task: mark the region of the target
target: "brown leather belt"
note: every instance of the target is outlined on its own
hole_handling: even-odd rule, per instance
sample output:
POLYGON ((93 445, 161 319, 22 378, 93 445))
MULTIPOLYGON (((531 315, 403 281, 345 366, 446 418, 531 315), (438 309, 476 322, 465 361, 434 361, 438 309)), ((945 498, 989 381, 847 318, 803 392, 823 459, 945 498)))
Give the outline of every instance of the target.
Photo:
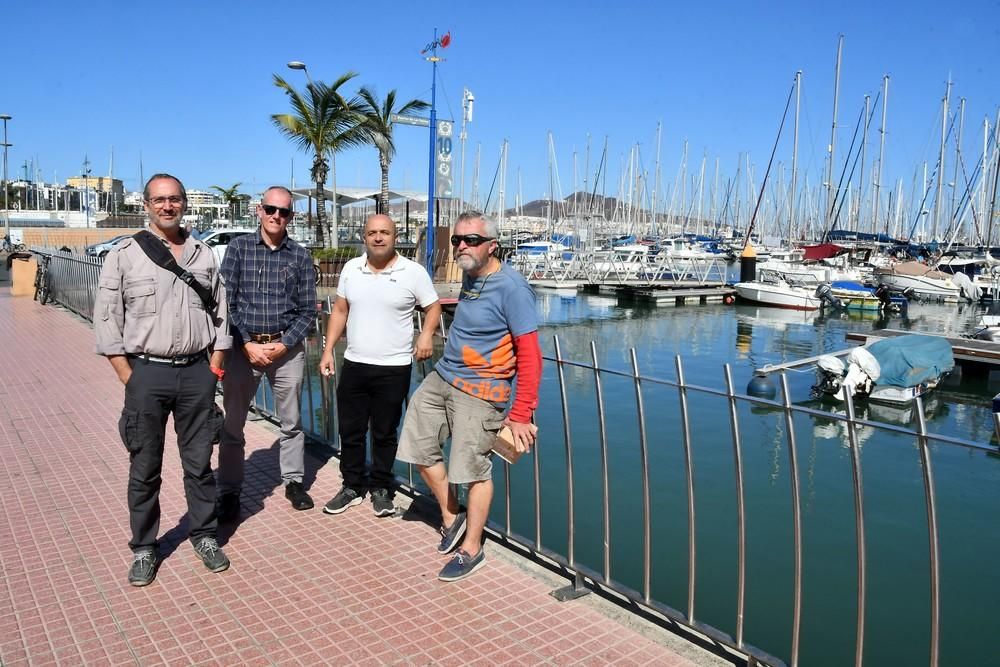
POLYGON ((279 332, 275 333, 249 333, 250 342, 259 343, 263 343, 280 342, 281 337, 283 332, 279 332))

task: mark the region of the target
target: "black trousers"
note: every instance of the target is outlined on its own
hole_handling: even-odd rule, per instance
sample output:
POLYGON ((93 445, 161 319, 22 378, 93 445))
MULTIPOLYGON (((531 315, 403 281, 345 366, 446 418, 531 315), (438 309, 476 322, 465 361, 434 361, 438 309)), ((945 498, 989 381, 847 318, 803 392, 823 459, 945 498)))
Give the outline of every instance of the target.
POLYGON ((213 405, 217 377, 209 370, 207 358, 183 367, 133 360, 133 372, 126 387, 124 408, 119 423, 121 437, 130 455, 130 464, 127 497, 132 535, 129 545, 132 549, 155 546, 159 530, 160 514, 159 495, 167 418, 172 412, 183 471, 183 478, 192 543, 202 536, 215 536, 217 527, 215 512, 216 489, 211 464, 212 447, 222 424, 213 405))
POLYGON ((380 366, 353 362, 345 359, 339 380, 337 395, 341 457, 340 469, 345 485, 359 492, 369 487, 391 489, 393 482, 393 468, 398 444, 397 433, 404 401, 409 389, 412 364, 401 366, 380 366), (370 426, 371 431, 372 457, 370 480, 366 480, 366 436, 370 426))

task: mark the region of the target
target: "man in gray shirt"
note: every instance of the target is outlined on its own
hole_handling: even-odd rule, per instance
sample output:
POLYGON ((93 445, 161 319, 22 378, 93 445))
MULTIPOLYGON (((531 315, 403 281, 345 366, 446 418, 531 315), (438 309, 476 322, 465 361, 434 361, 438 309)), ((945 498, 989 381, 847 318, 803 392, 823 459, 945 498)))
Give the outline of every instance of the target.
POLYGON ((222 424, 214 400, 217 379, 221 378, 225 351, 231 347, 225 294, 220 278, 218 265, 211 249, 184 232, 180 224, 186 208, 186 192, 180 180, 167 174, 156 174, 144 185, 144 205, 150 221, 149 230, 170 252, 179 265, 210 291, 216 303, 211 311, 191 287, 170 271, 155 264, 133 238, 122 241, 108 253, 99 278, 99 289, 94 308, 95 352, 106 356, 125 388, 125 402, 118 428, 130 458, 127 500, 130 514, 133 560, 127 577, 133 586, 145 586, 154 580, 157 564, 156 547, 160 515, 159 495, 167 415, 173 415, 183 470, 191 539, 195 552, 212 573, 227 569, 231 563, 216 542, 215 483, 211 465, 212 445, 217 441, 222 424))

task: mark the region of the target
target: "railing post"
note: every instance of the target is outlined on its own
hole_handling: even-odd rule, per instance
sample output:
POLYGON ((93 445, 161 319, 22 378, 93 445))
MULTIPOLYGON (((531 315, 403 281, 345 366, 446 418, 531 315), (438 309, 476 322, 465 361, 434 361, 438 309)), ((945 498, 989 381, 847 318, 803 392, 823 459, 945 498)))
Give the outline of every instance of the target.
POLYGON ((639 431, 642 485, 643 519, 643 600, 648 604, 651 598, 651 505, 648 463, 648 447, 647 443, 643 400, 641 388, 641 381, 635 348, 630 348, 634 387, 636 399, 639 431))
POLYGON ((675 364, 678 380, 678 390, 680 405, 685 463, 688 519, 688 557, 689 561, 688 584, 688 622, 693 624, 695 616, 696 552, 696 524, 693 469, 690 430, 690 422, 688 413, 687 390, 685 385, 682 361, 679 354, 675 358, 675 364))
POLYGON ((792 632, 792 642, 790 663, 791 667, 796 667, 798 663, 801 621, 802 573, 802 549, 800 493, 798 480, 796 446, 793 415, 786 373, 780 373, 789 452, 789 472, 792 494, 794 568, 794 590, 792 632))
POLYGON ((608 453, 605 414, 605 407, 596 345, 593 339, 590 344, 596 396, 598 411, 599 441, 601 465, 603 525, 603 575, 605 584, 610 582, 610 508, 609 485, 608 453))
POLYGON ((917 411, 919 435, 918 444, 922 466, 928 527, 930 579, 931 615, 930 642, 930 655, 929 664, 933 667, 938 665, 939 654, 940 614, 939 591, 940 586, 938 532, 937 525, 934 481, 927 434, 926 418, 921 396, 914 400, 917 411))
POLYGON ((746 559, 745 503, 743 483, 743 471, 740 434, 736 400, 730 365, 726 363, 724 369, 733 443, 737 506, 738 556, 737 604, 736 615, 736 643, 738 649, 743 647, 746 559))
POLYGON ((852 395, 845 385, 843 392, 847 414, 848 437, 851 454, 852 475, 855 509, 857 553, 857 609, 855 666, 860 667, 863 661, 866 599, 866 550, 862 474, 859 445, 857 439, 854 404, 852 395))
POLYGON ((582 576, 576 567, 575 554, 575 515, 574 482, 571 429, 569 415, 568 401, 565 382, 565 372, 558 335, 554 336, 553 340, 556 358, 557 372, 560 393, 566 462, 567 504, 567 553, 569 566, 573 572, 573 584, 555 590, 550 593, 559 601, 565 601, 578 598, 591 592, 585 587, 582 576))

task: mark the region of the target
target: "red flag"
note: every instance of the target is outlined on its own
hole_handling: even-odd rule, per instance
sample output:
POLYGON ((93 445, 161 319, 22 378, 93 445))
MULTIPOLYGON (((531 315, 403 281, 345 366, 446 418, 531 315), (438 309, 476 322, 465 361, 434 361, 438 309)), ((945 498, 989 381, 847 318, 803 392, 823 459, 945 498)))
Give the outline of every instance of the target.
POLYGON ((450 31, 440 38, 440 45, 443 49, 449 46, 451 41, 450 31))

